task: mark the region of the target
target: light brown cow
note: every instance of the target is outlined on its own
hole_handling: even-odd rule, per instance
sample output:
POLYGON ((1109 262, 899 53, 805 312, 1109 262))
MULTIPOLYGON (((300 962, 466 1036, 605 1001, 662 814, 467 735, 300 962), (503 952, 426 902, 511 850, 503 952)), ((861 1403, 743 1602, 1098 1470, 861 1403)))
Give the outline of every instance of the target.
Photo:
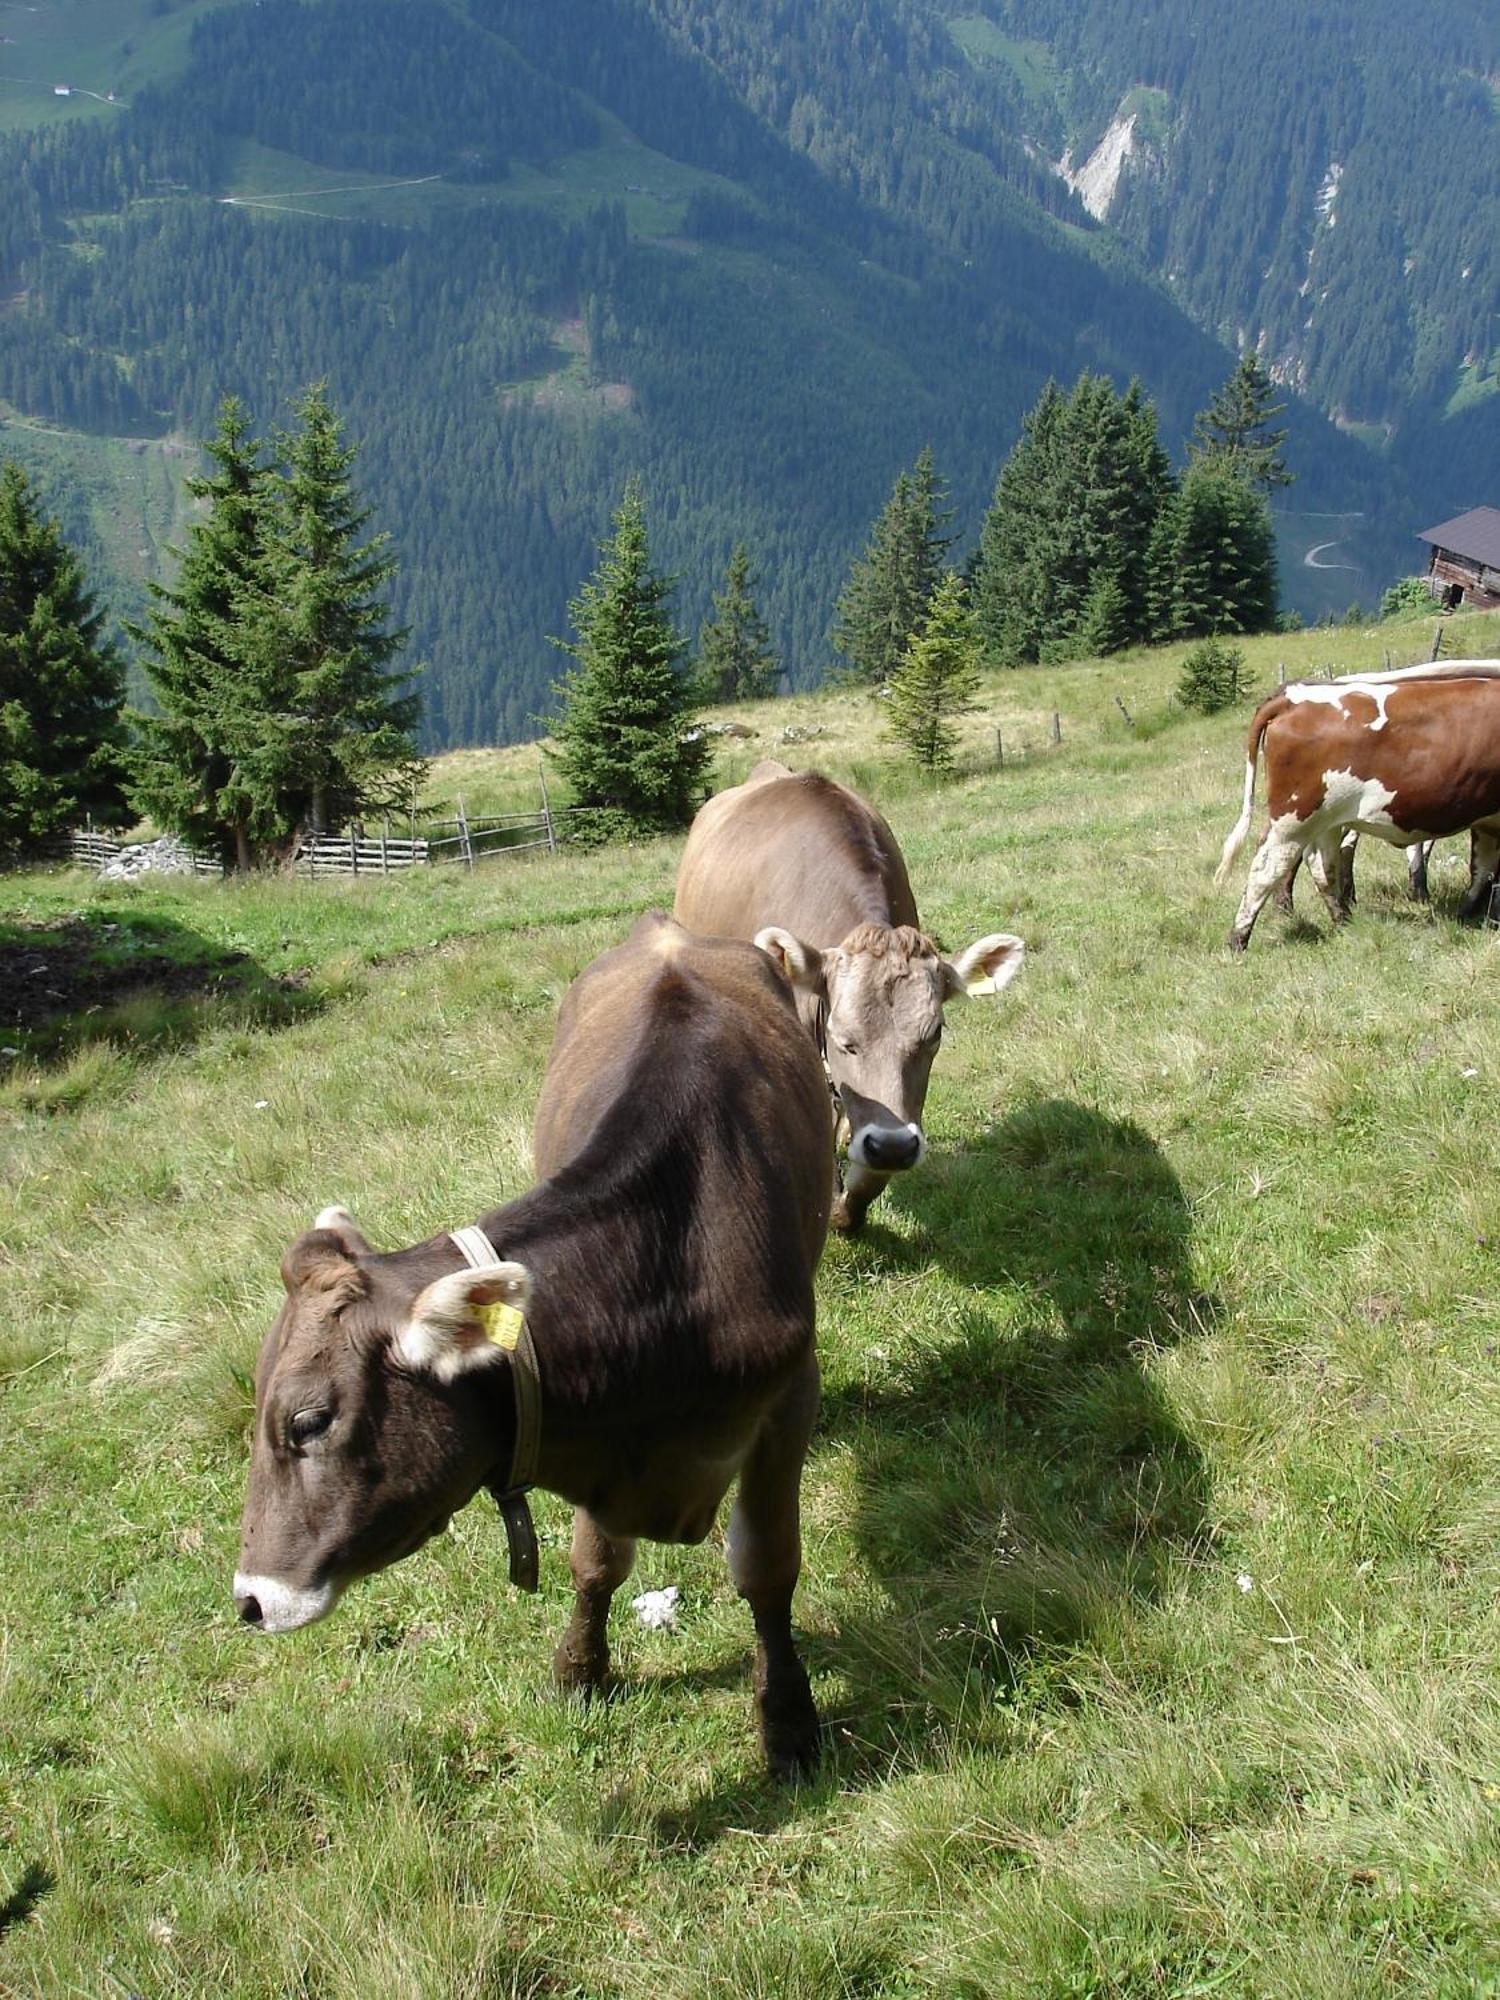
POLYGON ((1222 883, 1245 841, 1252 817, 1257 760, 1264 753, 1269 820, 1229 937, 1231 950, 1243 952, 1264 901, 1291 878, 1303 854, 1336 922, 1348 913, 1348 873, 1340 847, 1351 830, 1403 847, 1470 830, 1472 877, 1459 919, 1473 922, 1483 915, 1500 861, 1500 661, 1460 661, 1330 681, 1292 683, 1261 703, 1250 723, 1243 810, 1225 842, 1215 880, 1222 883))
POLYGON ((771 1768, 787 1774, 814 1759, 818 1722, 789 1621, 800 1564, 799 1481, 818 1401, 812 1281, 828 1225, 828 1087, 783 980, 765 955, 742 943, 694 938, 660 914, 641 918, 626 943, 596 960, 566 993, 534 1127, 537 1185, 466 1232, 437 1236, 406 1250, 377 1254, 342 1209, 325 1210, 283 1259, 286 1300, 262 1347, 236 1598, 241 1618, 267 1632, 286 1632, 326 1615, 348 1583, 412 1554, 482 1487, 510 1494, 531 1481, 574 1502, 575 1609, 553 1663, 560 1683, 588 1693, 606 1680, 609 1601, 632 1567, 637 1537, 690 1544, 707 1536, 727 1488, 739 1479, 725 1546, 732 1577, 751 1608, 757 1639, 754 1685, 761 1739, 771 1768), (516 1465, 529 1430, 521 1360, 530 1348, 540 1388, 532 1464, 516 1465), (495 1323, 511 1307, 509 1338, 495 1323), (518 1349, 518 1312, 530 1339, 518 1349))
POLYGON ((854 1232, 892 1174, 917 1165, 925 1148, 921 1120, 932 1062, 942 1035, 944 1003, 956 996, 1004 988, 1022 966, 1024 943, 1012 934, 985 935, 955 959, 944 958, 922 930, 900 847, 885 820, 861 797, 817 772, 794 774, 780 762, 765 759, 743 784, 712 797, 696 816, 679 866, 673 914, 695 932, 753 940, 782 960, 802 988, 799 1009, 824 1058, 837 1095, 850 1158, 846 1186, 834 1199, 833 1225, 854 1232))

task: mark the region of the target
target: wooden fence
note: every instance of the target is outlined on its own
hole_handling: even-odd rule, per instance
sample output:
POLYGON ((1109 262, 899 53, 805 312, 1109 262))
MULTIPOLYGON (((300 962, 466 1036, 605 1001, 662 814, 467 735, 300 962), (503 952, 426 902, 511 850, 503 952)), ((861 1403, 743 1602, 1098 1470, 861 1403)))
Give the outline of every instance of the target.
POLYGON ((460 797, 455 818, 428 822, 420 835, 413 820, 406 838, 392 835, 388 819, 376 833, 359 823, 347 833, 305 839, 296 859, 296 869, 315 879, 337 876, 386 875, 412 867, 456 860, 472 870, 480 861, 544 848, 554 855, 559 846, 573 840, 589 814, 587 808, 552 809, 545 796, 538 811, 469 817, 460 797))

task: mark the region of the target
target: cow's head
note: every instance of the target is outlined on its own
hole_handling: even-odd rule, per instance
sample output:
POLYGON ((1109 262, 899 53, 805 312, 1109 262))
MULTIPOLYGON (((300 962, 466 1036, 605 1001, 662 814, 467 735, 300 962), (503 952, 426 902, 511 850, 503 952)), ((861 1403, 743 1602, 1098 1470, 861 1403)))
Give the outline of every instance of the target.
POLYGON ((286 1299, 262 1346, 257 1369, 251 1463, 234 1597, 241 1619, 268 1632, 289 1631, 326 1615, 348 1583, 402 1559, 440 1532, 483 1483, 507 1472, 515 1422, 507 1359, 489 1336, 486 1309, 501 1303, 524 1309, 529 1278, 515 1263, 455 1271, 423 1283, 405 1259, 377 1257, 343 1209, 325 1209, 282 1259, 286 1299))
POLYGON ((1025 950, 1020 938, 1006 933, 984 936, 956 958, 944 958, 928 938, 913 928, 869 924, 852 931, 837 948, 821 952, 775 926, 762 931, 754 942, 780 965, 793 986, 820 996, 824 1012, 827 1066, 838 1092, 851 1162, 882 1175, 916 1166, 925 1148, 921 1120, 932 1063, 941 1039, 946 1002, 967 994, 1001 990, 1020 970, 1025 950))

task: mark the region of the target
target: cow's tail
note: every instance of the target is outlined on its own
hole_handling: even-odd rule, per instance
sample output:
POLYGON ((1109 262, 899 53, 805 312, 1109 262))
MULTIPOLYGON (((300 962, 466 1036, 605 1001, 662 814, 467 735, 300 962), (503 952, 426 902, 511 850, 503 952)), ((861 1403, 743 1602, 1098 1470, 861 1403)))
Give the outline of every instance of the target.
POLYGON ((1248 837, 1252 818, 1257 766, 1262 737, 1269 722, 1287 706, 1285 695, 1279 692, 1260 705, 1251 721, 1247 740, 1245 781, 1241 814, 1226 838, 1214 877, 1215 884, 1222 886, 1248 837))

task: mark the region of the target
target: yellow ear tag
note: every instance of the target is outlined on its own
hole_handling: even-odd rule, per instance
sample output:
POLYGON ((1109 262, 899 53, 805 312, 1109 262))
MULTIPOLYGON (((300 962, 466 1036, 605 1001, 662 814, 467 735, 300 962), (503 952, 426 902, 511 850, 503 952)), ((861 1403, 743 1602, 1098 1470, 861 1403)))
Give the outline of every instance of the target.
POLYGON ((524 1315, 510 1304, 501 1303, 477 1308, 477 1315, 489 1341, 509 1352, 514 1351, 524 1324, 524 1315))
POLYGON ((968 984, 965 989, 967 997, 980 997, 997 991, 994 979, 991 975, 986 974, 968 984))

